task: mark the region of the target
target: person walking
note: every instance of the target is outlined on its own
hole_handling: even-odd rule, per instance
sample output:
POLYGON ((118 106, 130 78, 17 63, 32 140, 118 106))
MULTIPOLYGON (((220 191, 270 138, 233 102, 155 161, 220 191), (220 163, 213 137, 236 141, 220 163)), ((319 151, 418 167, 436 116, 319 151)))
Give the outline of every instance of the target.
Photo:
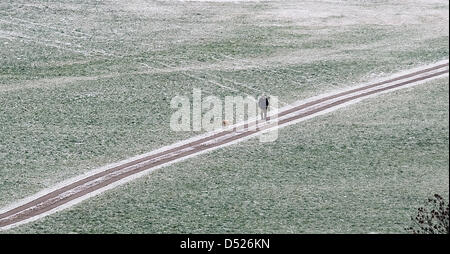
POLYGON ((259 106, 261 110, 261 120, 267 120, 267 113, 269 105, 269 98, 264 95, 262 95, 259 100, 258 103, 259 106))

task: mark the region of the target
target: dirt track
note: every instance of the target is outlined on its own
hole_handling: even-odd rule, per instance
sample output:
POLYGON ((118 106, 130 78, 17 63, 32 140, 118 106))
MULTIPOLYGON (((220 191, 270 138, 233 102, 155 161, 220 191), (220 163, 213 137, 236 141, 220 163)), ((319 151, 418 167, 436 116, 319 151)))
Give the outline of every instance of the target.
POLYGON ((8 228, 17 224, 27 222, 52 211, 71 201, 75 201, 121 180, 139 173, 207 150, 216 149, 222 146, 274 127, 286 125, 295 121, 342 105, 372 95, 422 81, 448 73, 448 62, 407 74, 391 79, 328 96, 281 111, 267 122, 252 122, 245 124, 243 129, 235 128, 214 133, 190 142, 176 146, 167 150, 119 165, 87 177, 50 192, 24 204, 20 205, 0 214, 0 229, 8 228), (247 128, 252 126, 257 128, 247 128))

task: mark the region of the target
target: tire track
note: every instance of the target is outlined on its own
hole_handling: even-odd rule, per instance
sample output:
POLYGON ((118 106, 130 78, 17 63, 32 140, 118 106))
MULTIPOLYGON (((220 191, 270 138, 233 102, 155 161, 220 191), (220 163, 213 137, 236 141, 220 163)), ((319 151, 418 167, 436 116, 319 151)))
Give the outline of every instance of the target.
POLYGON ((303 118, 335 108, 349 102, 375 94, 380 93, 425 80, 447 74, 448 74, 448 62, 439 64, 393 78, 320 98, 279 112, 274 116, 270 116, 267 122, 253 121, 242 124, 238 124, 229 129, 212 133, 205 136, 141 158, 124 163, 86 177, 45 194, 35 199, 12 208, 0 214, 0 229, 5 229, 28 222, 48 214, 70 202, 79 201, 92 193, 95 193, 115 183, 151 169, 171 163, 204 152, 219 148, 274 128, 279 128, 303 118))

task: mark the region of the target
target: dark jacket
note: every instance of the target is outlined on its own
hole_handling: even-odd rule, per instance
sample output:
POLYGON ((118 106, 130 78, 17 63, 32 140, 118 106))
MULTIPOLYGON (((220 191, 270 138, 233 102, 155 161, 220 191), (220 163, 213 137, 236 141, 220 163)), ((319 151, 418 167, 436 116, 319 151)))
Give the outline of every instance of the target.
POLYGON ((267 97, 261 97, 258 102, 260 108, 263 109, 267 109, 269 105, 269 101, 267 97))

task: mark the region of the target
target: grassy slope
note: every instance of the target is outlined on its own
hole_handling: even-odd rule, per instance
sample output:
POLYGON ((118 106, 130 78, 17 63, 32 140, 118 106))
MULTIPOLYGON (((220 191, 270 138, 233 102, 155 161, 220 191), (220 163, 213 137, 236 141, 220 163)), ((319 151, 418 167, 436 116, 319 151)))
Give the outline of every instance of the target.
POLYGON ((407 68, 448 58, 448 3, 437 4, 424 2, 399 4, 395 1, 374 2, 363 5, 356 1, 335 4, 328 2, 310 2, 300 5, 287 2, 251 2, 238 5, 231 3, 160 1, 108 1, 98 2, 75 0, 62 3, 56 0, 31 3, 27 1, 1 1, 0 6, 0 88, 0 206, 35 193, 58 182, 100 166, 151 150, 195 134, 171 132, 168 127, 171 113, 169 102, 175 95, 189 95, 194 87, 202 87, 205 94, 229 95, 234 93, 206 82, 211 79, 250 94, 265 91, 277 96, 286 103, 407 68), (313 16, 272 14, 287 10, 312 10, 313 16), (254 89, 243 88, 222 78, 244 83, 254 89), (403 22, 386 22, 392 17, 404 17, 403 22), (331 9, 339 13, 328 14, 320 11, 331 9), (186 74, 198 76, 200 80, 189 78, 186 74), (385 15, 382 19, 373 14, 385 15))
POLYGON ((159 170, 146 177, 137 180, 82 203, 70 209, 9 231, 15 233, 110 233, 114 232, 129 233, 366 233, 370 232, 401 233, 409 223, 409 217, 432 193, 442 193, 448 200, 449 170, 449 135, 448 100, 449 88, 448 77, 414 87, 379 96, 328 114, 282 129, 276 142, 263 145, 255 139, 203 155, 159 170))

